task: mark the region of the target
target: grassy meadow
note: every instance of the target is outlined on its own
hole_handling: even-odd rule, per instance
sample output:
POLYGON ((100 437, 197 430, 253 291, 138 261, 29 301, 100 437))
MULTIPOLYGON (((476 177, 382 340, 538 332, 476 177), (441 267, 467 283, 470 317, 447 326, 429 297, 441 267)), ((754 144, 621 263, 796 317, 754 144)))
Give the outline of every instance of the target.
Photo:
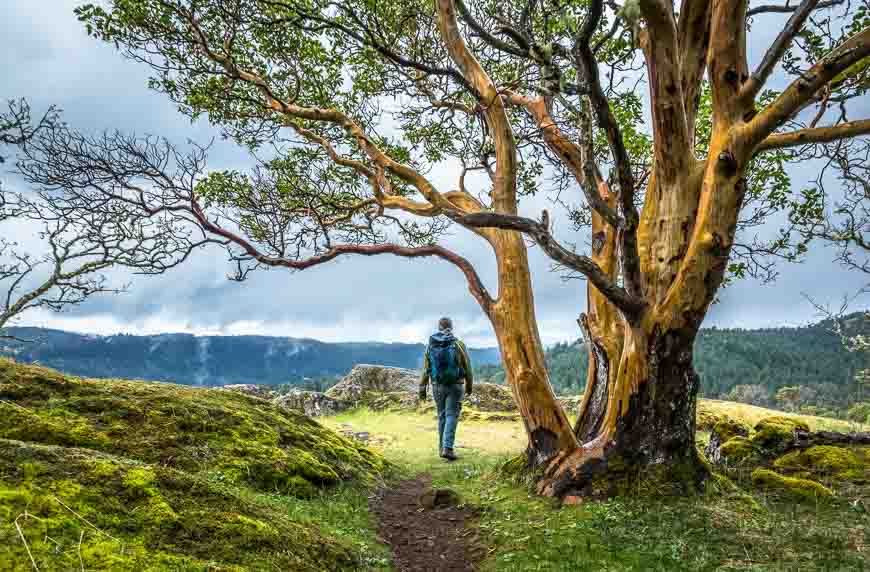
MULTIPOLYGON (((576 506, 557 506, 553 501, 534 496, 525 484, 508 482, 498 471, 500 465, 523 450, 525 438, 521 422, 461 421, 457 435, 457 452, 462 459, 450 464, 438 458, 436 444, 437 424, 432 414, 362 409, 323 419, 321 423, 340 431, 369 432, 369 445, 408 474, 431 473, 434 486, 457 490, 466 502, 480 508, 479 533, 489 552, 480 569, 487 571, 648 571, 748 570, 753 571, 848 571, 870 569, 870 521, 867 488, 853 487, 832 501, 797 503, 727 481, 716 483, 703 495, 684 498, 660 497, 622 498, 576 506)), ((703 400, 698 410, 730 417, 753 426, 758 420, 780 412, 728 402, 703 400)), ((865 431, 867 426, 830 419, 795 415, 814 430, 865 431)))
MULTIPOLYGON (((813 475, 834 491, 832 497, 797 503, 753 487, 750 480, 714 478, 704 495, 676 498, 654 494, 564 507, 531 493, 527 484, 510 479, 499 468, 525 448, 522 423, 503 414, 498 421, 474 412, 459 425, 457 450, 462 459, 450 465, 437 457, 435 416, 432 411, 374 411, 364 408, 316 421, 242 394, 161 383, 85 379, 0 359, 0 571, 272 571, 394 570, 388 549, 380 542, 368 500, 376 489, 403 477, 429 473, 435 486, 452 488, 478 512, 477 538, 486 556, 479 566, 482 571, 811 570, 864 570, 870 554, 867 478, 855 478, 848 485, 813 475), (367 447, 327 429, 368 435, 367 447)), ((701 401, 698 420, 706 427, 724 416, 747 425, 776 412, 727 402, 701 401)), ((868 428, 835 420, 797 416, 814 429, 855 430, 868 428)), ((867 465, 846 472, 860 477, 867 465)), ((802 458, 789 461, 802 470, 802 458)))

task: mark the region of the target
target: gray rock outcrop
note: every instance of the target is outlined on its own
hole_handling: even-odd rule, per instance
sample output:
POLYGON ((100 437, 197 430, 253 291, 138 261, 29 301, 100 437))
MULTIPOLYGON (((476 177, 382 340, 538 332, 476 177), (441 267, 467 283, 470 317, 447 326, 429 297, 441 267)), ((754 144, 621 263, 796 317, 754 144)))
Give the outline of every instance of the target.
POLYGON ((353 408, 360 405, 377 395, 394 392, 403 392, 415 394, 418 389, 420 375, 418 371, 401 368, 364 364, 356 366, 337 384, 328 390, 325 395, 333 399, 349 403, 353 408))
POLYGON ((336 414, 351 407, 349 403, 335 399, 321 392, 307 391, 294 389, 289 392, 274 399, 273 404, 285 408, 302 412, 311 417, 313 417, 336 414))

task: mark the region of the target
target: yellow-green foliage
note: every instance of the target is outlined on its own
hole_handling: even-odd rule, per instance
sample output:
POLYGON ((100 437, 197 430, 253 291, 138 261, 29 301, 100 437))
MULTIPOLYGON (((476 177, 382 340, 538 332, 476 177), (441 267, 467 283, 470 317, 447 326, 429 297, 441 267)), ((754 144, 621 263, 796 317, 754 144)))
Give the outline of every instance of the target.
POLYGON ((752 472, 752 482, 758 487, 802 501, 827 499, 833 497, 832 491, 820 483, 810 480, 801 478, 787 477, 768 469, 759 468, 752 472))
POLYGON ((345 482, 374 483, 388 466, 383 457, 298 414, 240 394, 159 383, 78 379, 47 369, 0 359, 0 562, 3 570, 32 570, 29 548, 40 570, 301 570, 356 570, 363 566, 368 555, 377 553, 365 510, 351 503, 366 505, 364 492, 347 491, 353 502, 333 496, 333 486, 345 482))
POLYGON ((828 446, 815 446, 804 450, 790 452, 776 460, 774 464, 777 468, 795 471, 802 471, 843 480, 861 482, 870 481, 870 448, 849 449, 844 447, 828 446))
POLYGON ((147 463, 155 463, 194 473, 201 472, 217 473, 232 482, 247 484, 264 491, 309 495, 318 487, 350 479, 369 480, 386 468, 380 456, 324 427, 304 415, 274 407, 242 394, 153 382, 92 380, 69 377, 45 368, 17 364, 10 360, 0 358, 0 438, 54 445, 84 447, 147 463))

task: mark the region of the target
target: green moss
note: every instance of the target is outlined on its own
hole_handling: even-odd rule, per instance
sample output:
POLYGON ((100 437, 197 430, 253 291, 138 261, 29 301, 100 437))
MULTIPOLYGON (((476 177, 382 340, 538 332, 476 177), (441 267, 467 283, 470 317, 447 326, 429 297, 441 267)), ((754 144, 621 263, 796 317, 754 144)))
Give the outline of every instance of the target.
POLYGON ((382 457, 320 425, 304 415, 278 408, 242 394, 161 383, 82 379, 63 375, 45 368, 19 364, 7 359, 0 359, 0 438, 54 445, 88 448, 148 463, 164 465, 193 473, 218 471, 233 482, 250 485, 265 491, 291 493, 296 489, 310 495, 310 486, 299 486, 302 478, 315 487, 329 486, 347 480, 372 482, 389 467, 382 457))
POLYGON ((775 461, 774 466, 778 468, 832 477, 836 479, 860 482, 867 481, 870 476, 870 470, 864 450, 852 450, 844 447, 826 446, 815 446, 805 450, 790 452, 775 461))
POLYGON ((753 443, 760 448, 769 456, 774 456, 776 453, 784 451, 793 440, 793 434, 795 429, 809 430, 808 424, 802 420, 781 416, 774 416, 762 419, 755 425, 755 433, 751 438, 753 443))
MULTIPOLYGON (((97 570, 355 570, 365 566, 369 553, 375 553, 373 532, 355 516, 360 509, 335 496, 326 511, 320 499, 341 483, 375 483, 390 467, 382 457, 304 417, 239 394, 159 383, 85 380, 0 358, 0 523, 18 522, 25 537, 23 542, 14 526, 0 526, 0 562, 12 564, 12 569, 31 570, 29 549, 41 570, 97 570), (340 531, 347 521, 355 522, 353 532, 340 531)), ((348 491, 350 498, 366 496, 348 491)))
POLYGON ((699 431, 710 431, 721 421, 727 419, 724 415, 718 414, 702 406, 702 403, 699 403, 697 408, 696 421, 696 429, 699 431))
POLYGON ((719 437, 720 443, 724 443, 733 438, 739 436, 745 437, 749 435, 750 428, 744 424, 729 418, 723 418, 716 423, 711 432, 719 437))
POLYGON ((759 449, 750 439, 741 436, 737 436, 730 439, 721 445, 720 452, 723 460, 730 465, 743 465, 755 462, 761 459, 761 454, 759 449))
MULTIPOLYGON (((81 449, 50 447, 0 440, 0 520, 9 523, 18 518, 27 542, 41 569, 79 569, 79 551, 88 569, 132 570, 163 561, 165 567, 149 569, 195 570, 240 567, 303 570, 320 570, 328 562, 339 570, 352 569, 359 563, 353 549, 323 535, 315 524, 302 525, 288 518, 282 511, 235 488, 209 483, 174 469, 143 465, 81 449), (24 467, 40 466, 37 473, 24 467), (99 476, 92 468, 99 466, 99 476)), ((26 551, 14 527, 0 527, 0 561, 27 563, 26 551)))
POLYGON ((760 488, 790 497, 796 500, 805 501, 810 501, 826 499, 833 497, 832 491, 820 483, 811 480, 784 476, 771 470, 759 468, 752 472, 752 482, 760 488))

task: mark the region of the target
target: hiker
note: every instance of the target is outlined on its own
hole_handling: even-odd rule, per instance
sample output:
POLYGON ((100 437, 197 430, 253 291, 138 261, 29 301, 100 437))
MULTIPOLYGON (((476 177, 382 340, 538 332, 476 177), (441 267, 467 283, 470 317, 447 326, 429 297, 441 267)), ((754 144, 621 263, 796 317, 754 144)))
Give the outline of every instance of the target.
POLYGON ((438 417, 439 451, 440 457, 452 461, 457 459, 453 449, 455 434, 459 419, 464 384, 465 395, 471 395, 473 380, 471 365, 465 345, 452 334, 452 319, 445 317, 439 320, 438 327, 439 331, 431 336, 424 357, 424 361, 419 390, 419 396, 421 401, 426 399, 428 385, 431 379, 433 398, 436 404, 438 417))

